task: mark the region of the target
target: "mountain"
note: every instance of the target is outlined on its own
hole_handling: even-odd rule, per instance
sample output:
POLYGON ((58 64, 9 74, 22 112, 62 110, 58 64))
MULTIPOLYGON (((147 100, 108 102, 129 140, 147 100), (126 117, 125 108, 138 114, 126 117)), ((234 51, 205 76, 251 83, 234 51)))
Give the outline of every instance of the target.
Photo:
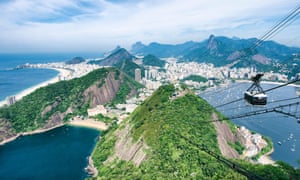
POLYGON ((120 64, 120 62, 127 60, 131 61, 136 58, 130 54, 126 49, 122 48, 119 48, 113 51, 112 52, 112 53, 102 60, 101 60, 96 63, 102 66, 115 66, 116 64, 120 64))
POLYGON ((69 81, 63 81, 41 88, 26 96, 21 100, 10 106, 6 107, 0 108, 0 141, 16 135, 18 133, 32 131, 38 129, 47 129, 63 123, 75 116, 80 115, 87 115, 87 109, 113 102, 124 103, 128 96, 136 94, 137 90, 142 86, 122 72, 115 68, 103 68, 94 71, 80 78, 76 78, 69 81))
POLYGON ((122 71, 129 75, 130 77, 134 78, 135 76, 135 69, 141 69, 142 75, 143 78, 144 74, 144 68, 133 62, 136 58, 132 55, 125 49, 123 48, 117 47, 116 49, 112 51, 110 55, 109 55, 103 59, 98 61, 93 61, 89 63, 93 64, 97 64, 103 66, 111 66, 119 68, 122 71))
POLYGON ((131 53, 136 54, 143 55, 152 54, 158 57, 178 57, 180 62, 187 62, 191 61, 200 62, 205 62, 212 63, 217 66, 222 66, 226 65, 235 64, 235 65, 231 67, 241 67, 258 66, 258 69, 263 69, 267 67, 273 67, 273 64, 278 62, 284 64, 291 58, 294 53, 300 53, 300 48, 293 47, 289 47, 272 41, 266 41, 259 46, 254 49, 251 49, 255 43, 258 39, 254 38, 247 39, 231 38, 220 36, 209 35, 211 36, 208 39, 201 42, 194 42, 190 41, 182 44, 172 45, 167 44, 151 43, 148 46, 144 45, 140 42, 135 43, 132 47, 131 53))
POLYGON ((66 61, 66 64, 78 64, 83 62, 86 60, 82 57, 74 57, 73 59, 66 61))
POLYGON ((185 43, 176 45, 164 44, 160 44, 155 42, 151 43, 147 46, 143 44, 140 42, 136 42, 136 43, 132 45, 131 50, 132 53, 136 55, 141 55, 145 56, 149 54, 162 58, 167 57, 176 57, 180 56, 186 52, 193 50, 193 49, 198 47, 199 43, 193 42, 194 41, 190 41, 185 43))
MULTIPOLYGON (((106 131, 97 144, 92 154, 93 162, 99 173, 97 178, 102 179, 118 179, 126 177, 126 179, 248 179, 239 173, 236 166, 243 167, 249 172, 248 175, 253 175, 261 177, 265 179, 295 179, 299 178, 299 171, 283 163, 278 162, 277 166, 265 165, 257 165, 241 160, 228 159, 224 158, 219 148, 217 138, 218 134, 214 123, 207 121, 223 117, 211 106, 207 102, 186 89, 178 90, 172 85, 166 85, 161 87, 148 98, 125 120, 118 126, 113 126, 110 130, 106 131), (227 161, 236 162, 235 166, 231 166, 227 161)), ((223 122, 221 126, 227 126, 228 134, 235 133, 228 126, 227 122, 223 122)))
POLYGON ((164 66, 166 62, 160 59, 153 55, 150 54, 146 56, 142 59, 142 64, 148 66, 153 66, 164 67, 164 66))

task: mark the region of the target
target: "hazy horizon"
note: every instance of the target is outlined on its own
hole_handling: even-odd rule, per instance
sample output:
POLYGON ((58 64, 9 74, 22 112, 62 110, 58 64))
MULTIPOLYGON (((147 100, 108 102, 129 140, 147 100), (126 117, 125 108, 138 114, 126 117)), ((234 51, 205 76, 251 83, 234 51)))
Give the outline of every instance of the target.
MULTIPOLYGON (((0 15, 0 21, 1 25, 0 32, 0 53, 37 53, 41 52, 45 53, 66 52, 107 52, 119 45, 124 48, 129 49, 135 42, 140 41, 146 45, 152 42, 156 42, 164 44, 179 44, 188 41, 193 41, 200 42, 208 38, 211 33, 216 36, 237 37, 242 39, 255 38, 259 38, 285 17, 300 4, 297 0, 269 0, 263 1, 257 0, 251 1, 247 0, 237 1, 233 0, 223 1, 214 0, 208 1, 203 0, 186 2, 182 0, 177 0, 165 2, 154 0, 150 1, 146 0, 139 1, 135 0, 127 0, 123 1, 115 0, 82 1, 68 0, 38 1, 39 0, 20 0, 16 1, 1 1, 0 6, 1 10, 0 15)), ((270 39, 284 45, 295 47, 300 47, 300 36, 297 34, 300 28, 299 18, 296 18, 293 22, 289 23, 285 29, 270 39)))

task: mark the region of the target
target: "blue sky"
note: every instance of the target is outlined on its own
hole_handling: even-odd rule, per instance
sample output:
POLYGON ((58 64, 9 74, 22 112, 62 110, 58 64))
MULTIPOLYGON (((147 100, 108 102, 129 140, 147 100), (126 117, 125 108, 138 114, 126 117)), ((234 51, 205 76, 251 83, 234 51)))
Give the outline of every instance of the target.
MULTIPOLYGON (((49 0, 45 1, 37 0, 0 0, 0 53, 23 52, 103 52, 111 50, 118 45, 130 49, 131 45, 137 41, 141 41, 145 44, 153 42, 176 44, 191 40, 196 41, 201 41, 209 37, 210 34, 221 36, 248 38, 255 37, 259 38, 291 11, 300 5, 298 0, 200 0, 172 0, 168 1, 156 0, 68 0, 49 0)), ((300 47, 300 17, 291 24, 271 39, 283 44, 300 47)))

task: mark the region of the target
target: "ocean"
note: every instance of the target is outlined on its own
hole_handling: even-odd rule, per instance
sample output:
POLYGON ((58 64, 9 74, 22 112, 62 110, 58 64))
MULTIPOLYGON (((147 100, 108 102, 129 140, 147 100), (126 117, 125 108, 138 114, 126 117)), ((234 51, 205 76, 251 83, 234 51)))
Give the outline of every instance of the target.
MULTIPOLYGON (((283 161, 295 167, 300 168, 300 164, 298 163, 300 160, 300 123, 298 123, 296 119, 279 113, 272 112, 264 114, 251 116, 232 120, 235 125, 244 126, 250 130, 257 132, 272 139, 274 146, 274 152, 270 155, 272 159, 279 161, 283 161)), ((287 101, 278 101, 283 99, 296 98, 296 88, 292 86, 287 86, 273 90, 267 93, 268 97, 268 103, 265 107, 248 105, 248 103, 243 100, 217 108, 217 109, 227 116, 232 116, 263 109, 264 108, 269 108, 294 102, 299 102, 300 98, 287 101)), ((252 84, 248 83, 242 83, 238 84, 234 84, 228 87, 204 93, 199 95, 215 106, 224 104, 242 98, 244 91, 252 84)), ((263 89, 267 90, 279 85, 271 84, 262 84, 263 89)))
POLYGON ((35 85, 55 77, 58 73, 57 71, 48 69, 12 69, 20 65, 28 63, 34 64, 39 63, 62 62, 69 60, 76 56, 81 56, 85 58, 94 58, 103 56, 101 53, 93 53, 87 54, 89 53, 83 54, 69 53, 51 54, 42 54, 0 54, 0 101, 4 100, 9 96, 14 95, 22 91, 35 85))
MULTIPOLYGON (((64 126, 44 133, 21 137, 11 142, 0 147, 0 179, 83 179, 88 176, 83 169, 87 166, 87 157, 92 151, 99 135, 99 131, 81 127, 64 126)), ((69 54, 0 54, 0 101, 3 101, 8 96, 14 95, 24 90, 54 77, 59 73, 55 70, 43 69, 14 69, 16 66, 28 63, 36 64, 37 63, 62 62, 69 60, 76 56, 81 56, 85 58, 102 57, 101 53, 85 54, 67 53, 69 54)))
POLYGON ((0 179, 4 180, 27 179, 44 179, 42 180, 65 179, 80 180, 86 178, 87 174, 84 169, 87 166, 88 162, 87 158, 91 153, 99 136, 99 131, 94 129, 72 126, 64 126, 39 134, 30 135, 21 137, 0 147, 0 179))

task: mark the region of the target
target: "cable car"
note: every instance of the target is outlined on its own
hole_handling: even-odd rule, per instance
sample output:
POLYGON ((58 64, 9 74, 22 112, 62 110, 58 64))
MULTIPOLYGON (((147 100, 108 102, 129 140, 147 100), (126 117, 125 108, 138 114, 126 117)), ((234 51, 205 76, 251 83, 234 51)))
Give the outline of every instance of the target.
POLYGON ((250 79, 254 82, 253 83, 247 90, 244 94, 244 99, 249 103, 253 105, 266 105, 267 103, 267 96, 264 92, 261 86, 260 85, 260 80, 263 75, 263 74, 260 73, 250 79))

